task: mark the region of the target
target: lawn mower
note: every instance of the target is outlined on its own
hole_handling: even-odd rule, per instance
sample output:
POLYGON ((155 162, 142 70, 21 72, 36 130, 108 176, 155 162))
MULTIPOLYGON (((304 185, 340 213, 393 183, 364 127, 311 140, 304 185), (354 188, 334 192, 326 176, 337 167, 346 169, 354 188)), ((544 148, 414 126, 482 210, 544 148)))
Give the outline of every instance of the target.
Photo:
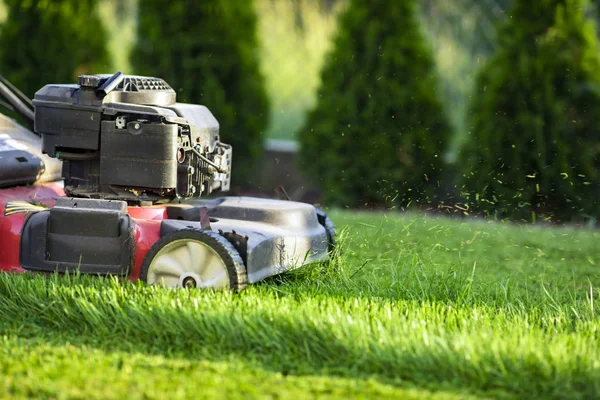
POLYGON ((214 193, 227 191, 230 187, 233 147, 220 141, 219 123, 205 106, 176 102, 176 92, 163 79, 128 75, 118 72, 112 75, 80 75, 77 84, 49 84, 40 89, 31 101, 6 80, 0 77, 0 105, 18 114, 25 123, 20 124, 0 113, 0 271, 15 272, 58 273, 77 272, 81 274, 112 275, 173 288, 243 289, 247 285, 327 257, 335 243, 335 227, 325 213, 311 205, 299 202, 248 197, 214 197, 214 193))

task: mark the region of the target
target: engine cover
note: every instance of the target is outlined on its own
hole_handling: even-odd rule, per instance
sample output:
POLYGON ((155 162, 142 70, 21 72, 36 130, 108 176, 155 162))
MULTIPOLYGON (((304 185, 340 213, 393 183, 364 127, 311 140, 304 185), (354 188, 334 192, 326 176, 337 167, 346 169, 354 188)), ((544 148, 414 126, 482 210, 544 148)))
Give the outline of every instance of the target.
POLYGON ((42 149, 44 153, 62 160, 66 194, 71 196, 123 200, 138 204, 166 202, 176 198, 191 198, 209 194, 215 190, 228 191, 230 182, 232 147, 220 141, 218 122, 205 106, 177 103, 175 92, 163 79, 124 75, 119 72, 113 75, 80 75, 78 84, 48 84, 35 94, 35 130, 42 138, 42 149))

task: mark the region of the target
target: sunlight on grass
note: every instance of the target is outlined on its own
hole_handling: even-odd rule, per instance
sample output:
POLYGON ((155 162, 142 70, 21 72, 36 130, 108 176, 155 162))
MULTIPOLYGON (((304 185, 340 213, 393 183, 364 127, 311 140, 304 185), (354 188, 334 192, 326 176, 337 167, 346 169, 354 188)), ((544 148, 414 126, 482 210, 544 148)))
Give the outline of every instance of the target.
MULTIPOLYGON (((136 13, 136 3, 130 0, 128 1, 117 2, 110 0, 101 0, 98 5, 99 9, 99 13, 108 34, 108 48, 112 58, 112 69, 127 73, 132 73, 129 57, 135 43, 136 37, 137 22, 136 13)), ((103 71, 97 73, 113 73, 113 71, 103 71)))
POLYGON ((496 33, 496 25, 504 16, 504 12, 494 0, 475 1, 471 0, 454 0, 450 2, 442 2, 435 0, 422 0, 421 5, 421 20, 423 31, 434 51, 434 55, 442 84, 439 94, 445 105, 455 130, 455 134, 447 153, 448 161, 456 162, 457 154, 467 136, 465 115, 473 90, 476 76, 478 71, 483 65, 495 47, 496 33))
POLYGON ((7 10, 6 6, 3 1, 4 0, 0 0, 0 24, 4 22, 6 20, 7 14, 7 10))
POLYGON ((336 17, 346 2, 340 0, 331 12, 318 6, 316 2, 304 1, 295 2, 285 1, 257 0, 256 5, 259 18, 259 36, 262 47, 262 68, 265 75, 268 92, 271 98, 272 106, 271 123, 266 137, 291 140, 304 123, 306 113, 314 104, 320 80, 320 71, 326 52, 330 49, 331 39, 336 27, 336 17))

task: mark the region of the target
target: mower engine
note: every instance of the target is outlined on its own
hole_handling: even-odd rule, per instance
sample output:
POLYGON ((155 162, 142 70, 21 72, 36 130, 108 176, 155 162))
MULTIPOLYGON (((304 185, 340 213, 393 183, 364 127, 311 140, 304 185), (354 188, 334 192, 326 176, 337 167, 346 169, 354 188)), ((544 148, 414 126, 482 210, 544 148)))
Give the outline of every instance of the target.
POLYGON ((162 203, 178 198, 184 199, 208 195, 215 190, 228 191, 230 184, 232 146, 220 142, 218 122, 205 106, 176 103, 176 93, 164 80, 150 77, 127 76, 119 72, 113 75, 80 75, 78 84, 48 84, 37 92, 33 101, 35 108, 35 131, 42 137, 42 152, 63 161, 63 175, 67 195, 77 197, 121 200, 140 205, 162 203))

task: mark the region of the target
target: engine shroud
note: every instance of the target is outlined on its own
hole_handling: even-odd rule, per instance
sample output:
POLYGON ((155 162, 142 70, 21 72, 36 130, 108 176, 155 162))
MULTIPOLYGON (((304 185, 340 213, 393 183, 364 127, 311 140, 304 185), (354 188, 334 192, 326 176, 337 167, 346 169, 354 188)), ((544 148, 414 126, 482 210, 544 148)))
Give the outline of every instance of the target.
POLYGON ((218 121, 205 106, 176 102, 176 93, 164 80, 156 78, 123 75, 119 72, 113 75, 80 75, 78 84, 48 84, 35 94, 35 130, 42 138, 42 151, 63 161, 62 174, 68 196, 124 200, 136 204, 157 203, 169 201, 175 198, 189 198, 207 195, 216 190, 227 191, 230 186, 232 150, 231 146, 220 142, 218 121))

